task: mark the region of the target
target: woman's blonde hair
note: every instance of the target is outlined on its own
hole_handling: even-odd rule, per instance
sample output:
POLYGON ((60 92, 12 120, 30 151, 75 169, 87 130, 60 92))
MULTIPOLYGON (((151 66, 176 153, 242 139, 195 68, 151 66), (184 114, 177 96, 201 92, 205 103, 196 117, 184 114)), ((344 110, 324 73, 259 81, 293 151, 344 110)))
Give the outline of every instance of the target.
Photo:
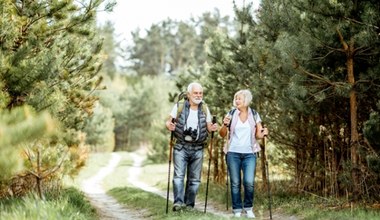
POLYGON ((236 92, 234 96, 233 102, 233 106, 235 107, 237 106, 236 103, 236 99, 238 95, 243 95, 244 99, 244 106, 249 106, 252 100, 252 95, 250 91, 248 90, 240 90, 236 92))

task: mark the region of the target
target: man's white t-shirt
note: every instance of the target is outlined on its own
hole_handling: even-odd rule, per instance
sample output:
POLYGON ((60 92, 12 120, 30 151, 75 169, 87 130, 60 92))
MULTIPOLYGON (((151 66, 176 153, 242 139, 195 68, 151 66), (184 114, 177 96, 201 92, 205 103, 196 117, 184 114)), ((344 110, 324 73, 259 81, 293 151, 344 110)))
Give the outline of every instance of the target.
MULTIPOLYGON (((189 109, 189 115, 187 119, 186 123, 184 127, 185 130, 191 127, 193 129, 198 129, 198 110, 195 110, 189 109)), ((170 114, 172 118, 176 118, 177 116, 177 104, 175 104, 172 109, 171 113, 170 114)), ((207 107, 206 119, 206 123, 211 122, 211 117, 209 109, 207 107)))

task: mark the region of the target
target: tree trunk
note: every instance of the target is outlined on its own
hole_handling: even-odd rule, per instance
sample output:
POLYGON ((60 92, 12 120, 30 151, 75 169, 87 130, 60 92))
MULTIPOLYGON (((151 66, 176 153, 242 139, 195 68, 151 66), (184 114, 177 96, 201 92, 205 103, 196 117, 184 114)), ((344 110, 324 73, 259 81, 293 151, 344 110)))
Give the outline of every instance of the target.
POLYGON ((357 127, 357 97, 355 89, 354 63, 354 56, 355 50, 354 45, 354 41, 352 38, 348 43, 344 40, 343 36, 337 28, 338 35, 343 47, 343 51, 345 52, 347 59, 346 63, 348 83, 351 85, 350 96, 350 125, 351 135, 350 139, 351 157, 352 168, 351 169, 351 176, 353 184, 353 195, 361 195, 359 183, 358 162, 358 145, 359 137, 357 127))
POLYGON ((356 92, 354 86, 355 82, 354 71, 354 42, 355 41, 351 40, 346 51, 347 57, 347 69, 348 81, 351 86, 350 97, 350 108, 351 136, 350 140, 352 168, 352 174, 351 172, 352 177, 354 190, 353 189, 354 196, 360 194, 360 188, 358 180, 358 171, 357 173, 358 167, 358 148, 359 138, 357 126, 357 97, 356 92))

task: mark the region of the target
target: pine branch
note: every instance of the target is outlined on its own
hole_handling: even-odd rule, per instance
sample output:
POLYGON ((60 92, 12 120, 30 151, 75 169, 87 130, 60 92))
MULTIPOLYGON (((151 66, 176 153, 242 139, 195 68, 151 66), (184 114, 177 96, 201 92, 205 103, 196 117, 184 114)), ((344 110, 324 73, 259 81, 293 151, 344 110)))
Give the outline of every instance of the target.
POLYGON ((349 49, 349 47, 347 43, 344 39, 344 38, 342 34, 338 28, 336 28, 336 30, 338 34, 339 39, 342 45, 345 52, 346 52, 346 54, 349 49))
POLYGON ((379 29, 379 27, 375 25, 362 22, 355 19, 349 18, 350 17, 343 16, 343 18, 353 23, 364 25, 370 27, 372 27, 376 29, 379 29))
POLYGON ((311 77, 312 78, 322 81, 332 86, 341 86, 339 85, 344 83, 336 82, 332 82, 328 79, 322 76, 323 75, 314 74, 306 70, 302 67, 301 67, 296 59, 296 58, 293 57, 293 61, 294 63, 293 65, 295 69, 304 74, 311 77))
POLYGON ((51 169, 46 170, 42 172, 41 177, 43 179, 54 173, 60 168, 61 168, 64 161, 65 161, 67 154, 68 156, 68 151, 66 151, 64 155, 63 155, 61 160, 58 164, 58 165, 55 166, 51 169))

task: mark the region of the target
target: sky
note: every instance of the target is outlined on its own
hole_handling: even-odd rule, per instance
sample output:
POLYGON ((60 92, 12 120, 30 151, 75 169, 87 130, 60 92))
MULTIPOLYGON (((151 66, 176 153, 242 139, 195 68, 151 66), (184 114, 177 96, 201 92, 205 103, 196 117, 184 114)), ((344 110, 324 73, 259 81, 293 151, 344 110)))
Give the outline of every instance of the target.
MULTIPOLYGON (((201 16, 204 12, 213 12, 215 8, 218 8, 222 16, 227 15, 234 17, 233 6, 233 0, 116 0, 117 4, 114 8, 112 12, 100 12, 98 15, 98 23, 102 24, 107 20, 113 22, 115 29, 115 33, 118 37, 119 40, 128 42, 132 39, 130 33, 138 28, 142 30, 149 29, 151 25, 170 18, 177 21, 181 20, 185 21, 189 20, 192 16, 195 17, 201 16)), ((235 0, 238 6, 243 4, 243 2, 252 2, 254 7, 258 7, 260 0, 235 0)))

